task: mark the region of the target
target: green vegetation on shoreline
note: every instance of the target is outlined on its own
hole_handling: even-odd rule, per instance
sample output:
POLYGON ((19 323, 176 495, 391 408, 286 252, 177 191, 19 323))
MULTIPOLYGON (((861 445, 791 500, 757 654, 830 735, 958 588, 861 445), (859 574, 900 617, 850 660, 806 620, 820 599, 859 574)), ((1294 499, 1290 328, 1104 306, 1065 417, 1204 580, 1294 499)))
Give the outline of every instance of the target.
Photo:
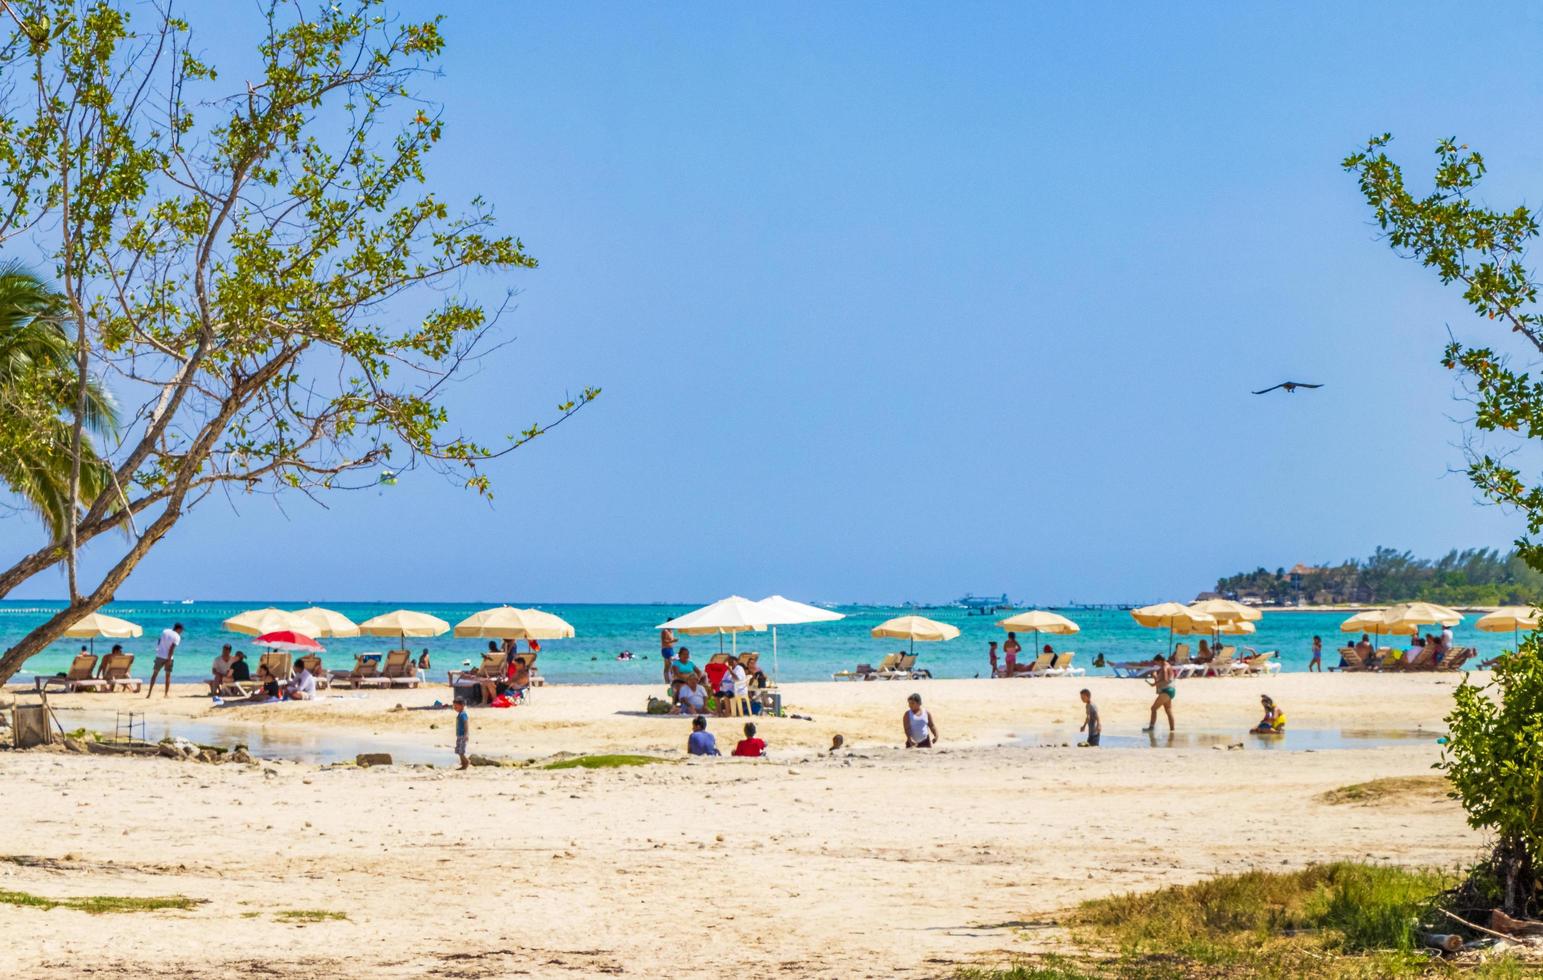
POLYGON ((1451 930, 1431 926, 1432 909, 1440 897, 1459 880, 1456 874, 1356 863, 1334 863, 1285 872, 1250 871, 1152 891, 1090 900, 1070 912, 1063 922, 1071 930, 1071 948, 1057 956, 1027 957, 1001 969, 969 969, 958 972, 958 980, 1106 980, 1167 977, 1287 978, 1311 976, 1325 980, 1452 975, 1493 979, 1525 976, 1531 967, 1506 958, 1463 967, 1433 959, 1422 947, 1421 932, 1451 930))
POLYGON ((18 891, 0 890, 0 904, 38 908, 46 911, 58 908, 64 908, 96 914, 168 910, 187 910, 201 904, 201 900, 178 896, 150 898, 115 896, 94 896, 53 899, 18 891))
POLYGON ((1491 549, 1454 550, 1436 560, 1416 558, 1412 552, 1379 547, 1367 559, 1348 559, 1336 565, 1253 570, 1219 578, 1216 589, 1221 594, 1279 604, 1295 604, 1298 600, 1315 605, 1350 604, 1385 604, 1404 601, 1422 600, 1451 605, 1497 605, 1543 603, 1543 574, 1531 568, 1516 551, 1504 553, 1491 549))
POLYGON ((643 755, 615 754, 600 754, 596 755, 584 755, 543 764, 541 768, 549 770, 561 770, 578 768, 589 769, 609 769, 669 762, 674 761, 662 757, 643 755))

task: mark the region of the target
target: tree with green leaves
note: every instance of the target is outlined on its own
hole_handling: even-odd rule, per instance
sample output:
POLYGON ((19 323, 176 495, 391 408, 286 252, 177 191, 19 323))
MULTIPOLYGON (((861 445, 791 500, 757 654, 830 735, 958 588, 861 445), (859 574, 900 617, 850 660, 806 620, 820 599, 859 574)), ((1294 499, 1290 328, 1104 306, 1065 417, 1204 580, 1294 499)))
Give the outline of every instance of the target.
MULTIPOLYGON (((307 3, 265 1, 253 16, 254 65, 230 83, 202 56, 191 26, 167 4, 82 0, 0 0, 0 162, 0 253, 53 267, 75 363, 66 526, 0 567, 0 597, 44 570, 65 566, 70 603, 0 657, 1 682, 81 616, 103 606, 149 552, 210 494, 321 494, 368 485, 415 467, 441 473, 481 494, 492 493, 486 465, 570 417, 599 393, 591 387, 560 400, 551 419, 514 426, 490 443, 453 427, 443 398, 446 385, 483 353, 499 319, 468 293, 476 274, 535 268, 521 240, 497 231, 490 208, 478 197, 456 206, 426 187, 425 160, 444 132, 440 111, 424 92, 445 49, 438 21, 406 21, 377 0, 307 3), (93 377, 114 394, 121 415, 118 435, 101 449, 109 490, 93 485, 84 439, 93 377), (88 544, 111 559, 95 582, 78 582, 77 555, 88 544)), ((249 8, 221 8, 211 16, 246 16, 249 8)))
MULTIPOLYGON (((1344 168, 1357 177, 1361 191, 1389 247, 1433 270, 1442 283, 1459 287, 1478 323, 1502 327, 1505 332, 1476 346, 1454 337, 1446 347, 1441 363, 1459 375, 1475 408, 1471 425, 1482 441, 1469 443, 1468 475, 1485 498, 1520 512, 1527 531, 1517 542, 1518 554, 1534 570, 1543 571, 1543 547, 1535 538, 1543 529, 1543 481, 1518 467, 1515 449, 1543 436, 1543 381, 1527 368, 1543 350, 1543 312, 1525 251, 1539 233, 1538 213, 1524 205, 1496 210, 1474 198, 1487 166, 1479 153, 1448 138, 1437 143, 1432 187, 1418 193, 1407 188, 1402 168, 1386 152, 1392 138, 1384 133, 1344 159, 1344 168), (1515 349, 1496 349, 1502 339, 1515 349)), ((1498 898, 1506 913, 1523 916, 1543 909, 1543 715, 1543 654, 1536 632, 1497 665, 1492 682, 1482 687, 1466 682, 1459 687, 1449 721, 1450 740, 1441 762, 1473 826, 1493 832, 1497 839, 1491 864, 1501 886, 1498 898)))
MULTIPOLYGON (((73 415, 78 393, 85 392, 83 428, 98 438, 111 438, 117 433, 117 409, 105 387, 89 377, 82 386, 75 372, 75 346, 64 324, 65 298, 40 278, 16 264, 0 266, 0 481, 42 519, 56 542, 65 539, 72 513, 70 483, 74 457, 73 415)), ((90 443, 82 445, 79 503, 89 505, 111 486, 111 472, 90 443)))

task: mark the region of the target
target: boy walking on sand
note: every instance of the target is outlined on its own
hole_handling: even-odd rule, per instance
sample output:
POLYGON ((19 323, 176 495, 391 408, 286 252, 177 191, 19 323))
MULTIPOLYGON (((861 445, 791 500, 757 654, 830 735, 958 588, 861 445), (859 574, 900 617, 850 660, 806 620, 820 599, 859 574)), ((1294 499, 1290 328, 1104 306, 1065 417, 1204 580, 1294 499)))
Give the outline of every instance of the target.
POLYGON ((1101 724, 1097 707, 1092 702, 1090 690, 1083 688, 1080 692, 1080 698, 1085 707, 1085 720, 1079 731, 1086 730, 1087 736, 1083 745, 1089 747, 1096 747, 1100 744, 1101 730, 1101 724))
POLYGON ((466 703, 464 698, 457 697, 453 703, 457 712, 456 723, 456 731, 455 754, 459 757, 460 763, 459 770, 465 770, 469 768, 469 760, 467 752, 469 732, 469 717, 466 711, 466 703))

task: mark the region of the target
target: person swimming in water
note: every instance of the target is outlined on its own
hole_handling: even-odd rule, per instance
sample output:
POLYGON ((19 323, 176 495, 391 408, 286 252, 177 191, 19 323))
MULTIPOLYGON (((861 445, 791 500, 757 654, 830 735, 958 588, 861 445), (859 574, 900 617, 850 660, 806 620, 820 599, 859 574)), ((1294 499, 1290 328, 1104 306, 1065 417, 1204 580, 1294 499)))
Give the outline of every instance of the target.
POLYGON ((1178 676, 1170 663, 1161 654, 1155 658, 1156 664, 1147 681, 1157 690, 1157 696, 1151 706, 1149 724, 1142 732, 1152 732, 1155 728, 1159 707, 1166 713, 1170 732, 1176 728, 1172 703, 1176 693, 1175 683, 1178 676))

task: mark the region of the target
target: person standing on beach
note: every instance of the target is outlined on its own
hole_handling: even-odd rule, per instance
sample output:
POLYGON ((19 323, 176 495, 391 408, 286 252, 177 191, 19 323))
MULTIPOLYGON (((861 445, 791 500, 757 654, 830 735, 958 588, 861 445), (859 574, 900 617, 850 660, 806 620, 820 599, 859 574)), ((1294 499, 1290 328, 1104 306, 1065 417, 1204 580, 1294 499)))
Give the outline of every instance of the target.
POLYGON ((1087 732, 1086 741, 1082 744, 1088 747, 1096 747, 1100 744, 1101 732, 1101 723, 1098 710, 1092 701, 1090 689, 1082 689, 1079 696, 1085 707, 1085 720, 1078 730, 1087 732))
POLYGON ((671 629, 665 628, 660 631, 661 656, 663 661, 664 682, 668 684, 672 681, 673 662, 675 654, 674 648, 676 641, 675 635, 671 629))
POLYGON ((1021 651, 1021 646, 1017 640, 1015 632, 1009 632, 1008 637, 1002 648, 1005 655, 1005 668, 1004 675, 1010 677, 1016 672, 1018 655, 1021 651))
POLYGON ((1322 641, 1321 636, 1314 635, 1312 645, 1312 656, 1307 669, 1310 673, 1316 669, 1319 673, 1323 671, 1322 662, 1322 641))
POLYGON ((906 748, 931 748, 939 736, 937 727, 929 711, 923 709, 921 696, 914 692, 908 699, 908 710, 902 715, 902 725, 906 738, 906 748))
POLYGON ((994 678, 999 676, 998 649, 998 641, 989 641, 988 648, 988 657, 990 664, 991 672, 990 676, 994 678))
POLYGON ((168 696, 172 675, 173 658, 177 647, 180 643, 184 629, 183 624, 177 622, 172 628, 164 630, 159 639, 151 677, 148 686, 147 699, 152 696, 157 677, 164 666, 165 674, 163 698, 168 696))
POLYGON ((1175 725, 1172 703, 1176 693, 1176 673, 1171 665, 1161 654, 1155 658, 1156 664, 1148 681, 1157 689, 1157 696, 1152 705, 1149 724, 1142 732, 1151 732, 1155 729, 1157 714, 1159 707, 1166 713, 1170 730, 1174 731, 1175 725))
POLYGON ((466 711, 466 703, 464 698, 458 697, 452 702, 457 713, 455 733, 456 731, 455 753, 459 758, 460 763, 459 770, 463 771, 469 768, 469 760, 467 752, 469 733, 469 717, 466 711))

